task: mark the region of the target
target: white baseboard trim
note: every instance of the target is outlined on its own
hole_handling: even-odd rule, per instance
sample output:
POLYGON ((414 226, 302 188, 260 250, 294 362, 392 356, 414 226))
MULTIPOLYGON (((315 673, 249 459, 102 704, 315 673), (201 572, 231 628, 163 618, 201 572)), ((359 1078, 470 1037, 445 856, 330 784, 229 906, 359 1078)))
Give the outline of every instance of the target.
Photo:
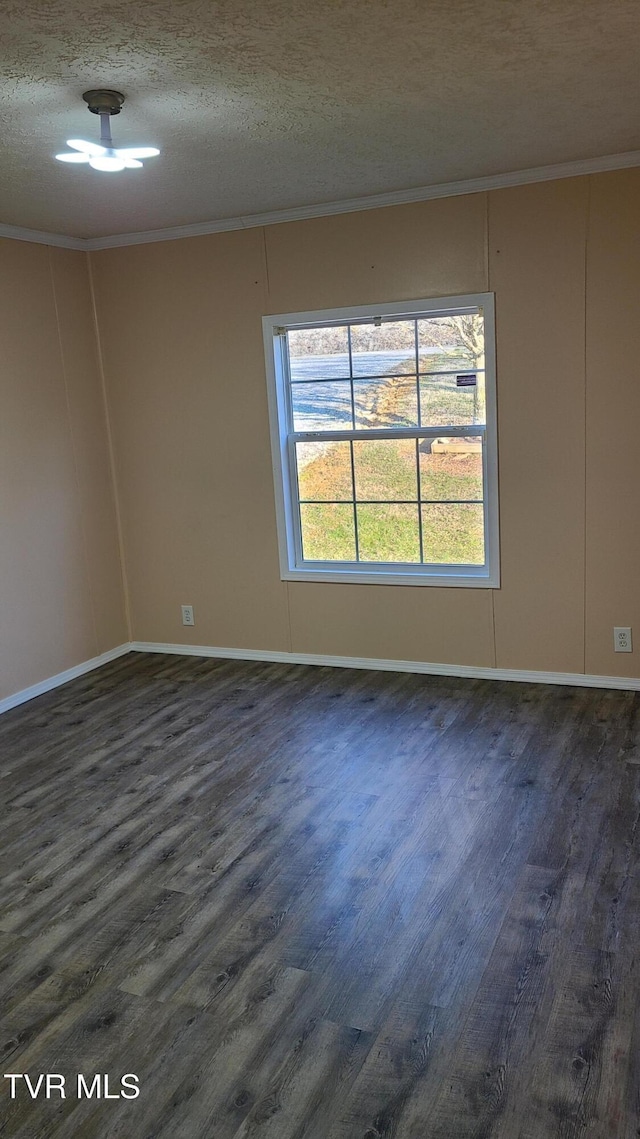
POLYGON ((630 678, 587 674, 508 669, 389 659, 352 657, 278 651, 137 641, 124 644, 0 700, 0 715, 7 711, 106 664, 132 651, 139 652, 275 663, 294 664, 409 673, 478 679, 561 685, 634 691, 640 691, 640 678, 630 678))
POLYGON ((506 669, 476 666, 454 665, 402 660, 337 656, 264 650, 243 649, 150 642, 131 642, 131 651, 254 661, 270 663, 284 663, 412 673, 480 679, 575 686, 636 691, 640 690, 640 678, 631 678, 570 673, 506 669))
POLYGON ((128 642, 79 664, 75 666, 5 698, 0 701, 0 714, 81 676, 131 651, 131 646, 128 642))

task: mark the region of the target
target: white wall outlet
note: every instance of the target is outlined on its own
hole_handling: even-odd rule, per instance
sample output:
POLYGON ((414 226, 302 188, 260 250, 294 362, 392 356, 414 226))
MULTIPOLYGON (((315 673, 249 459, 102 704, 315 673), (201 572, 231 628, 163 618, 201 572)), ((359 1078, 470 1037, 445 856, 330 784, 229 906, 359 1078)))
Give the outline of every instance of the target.
POLYGON ((619 652, 632 652, 632 631, 630 627, 614 627, 614 651, 619 652))
POLYGON ((194 616, 193 605, 181 605, 182 617, 182 622, 184 626, 195 626, 194 616))

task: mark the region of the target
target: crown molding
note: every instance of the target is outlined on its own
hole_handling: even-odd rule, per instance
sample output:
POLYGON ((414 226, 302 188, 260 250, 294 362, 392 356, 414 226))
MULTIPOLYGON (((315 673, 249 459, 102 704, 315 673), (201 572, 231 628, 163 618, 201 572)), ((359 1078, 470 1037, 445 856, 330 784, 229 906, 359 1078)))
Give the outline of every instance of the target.
POLYGON ((640 151, 564 163, 495 175, 344 200, 232 218, 155 230, 86 240, 86 249, 94 250, 180 239, 227 231, 236 230, 388 207, 403 204, 411 204, 429 200, 476 193, 533 183, 636 167, 640 166, 640 151))
POLYGON ((0 223, 0 236, 9 239, 82 251, 87 251, 88 246, 86 239, 71 236, 56 234, 0 223))
POLYGON ((337 201, 211 221, 194 223, 154 230, 125 233, 85 239, 0 224, 0 237, 87 251, 97 251, 113 248, 181 239, 218 233, 382 208, 404 204, 412 204, 435 199, 464 195, 586 175, 640 167, 640 149, 619 154, 578 160, 499 174, 337 201))

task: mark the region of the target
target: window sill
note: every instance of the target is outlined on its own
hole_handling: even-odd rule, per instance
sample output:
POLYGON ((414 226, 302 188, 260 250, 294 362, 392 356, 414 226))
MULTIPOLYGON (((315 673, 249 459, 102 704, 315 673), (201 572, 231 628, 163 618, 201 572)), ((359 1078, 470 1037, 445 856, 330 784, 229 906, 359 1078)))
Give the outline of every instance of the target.
POLYGON ((350 584, 421 586, 433 586, 443 588, 500 588, 499 574, 490 574, 486 568, 471 569, 462 573, 458 571, 444 572, 405 571, 401 569, 377 570, 348 569, 330 570, 311 567, 307 568, 289 568, 281 571, 281 579, 287 581, 301 581, 350 584))

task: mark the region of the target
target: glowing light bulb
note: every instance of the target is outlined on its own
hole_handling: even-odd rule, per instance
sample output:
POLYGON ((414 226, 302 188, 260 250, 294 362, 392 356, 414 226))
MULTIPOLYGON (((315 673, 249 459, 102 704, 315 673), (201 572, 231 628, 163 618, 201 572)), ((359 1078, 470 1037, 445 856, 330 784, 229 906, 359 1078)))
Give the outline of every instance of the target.
POLYGON ((107 148, 103 154, 99 155, 91 155, 90 162, 91 167, 97 170, 108 172, 122 171, 125 167, 125 162, 118 156, 113 148, 107 148))
POLYGON ((100 115, 101 124, 100 133, 100 144, 84 139, 74 138, 66 140, 71 151, 57 154, 55 158, 62 162, 70 164, 89 164, 93 169, 103 172, 119 172, 126 169, 142 169, 142 159, 158 156, 160 152, 157 147, 133 147, 115 148, 111 137, 110 114, 117 113, 125 98, 117 92, 107 91, 89 91, 83 97, 89 105, 89 109, 100 115))
POLYGON ((88 154, 76 152, 64 152, 54 156, 57 160, 72 163, 89 163, 90 159, 88 154))

